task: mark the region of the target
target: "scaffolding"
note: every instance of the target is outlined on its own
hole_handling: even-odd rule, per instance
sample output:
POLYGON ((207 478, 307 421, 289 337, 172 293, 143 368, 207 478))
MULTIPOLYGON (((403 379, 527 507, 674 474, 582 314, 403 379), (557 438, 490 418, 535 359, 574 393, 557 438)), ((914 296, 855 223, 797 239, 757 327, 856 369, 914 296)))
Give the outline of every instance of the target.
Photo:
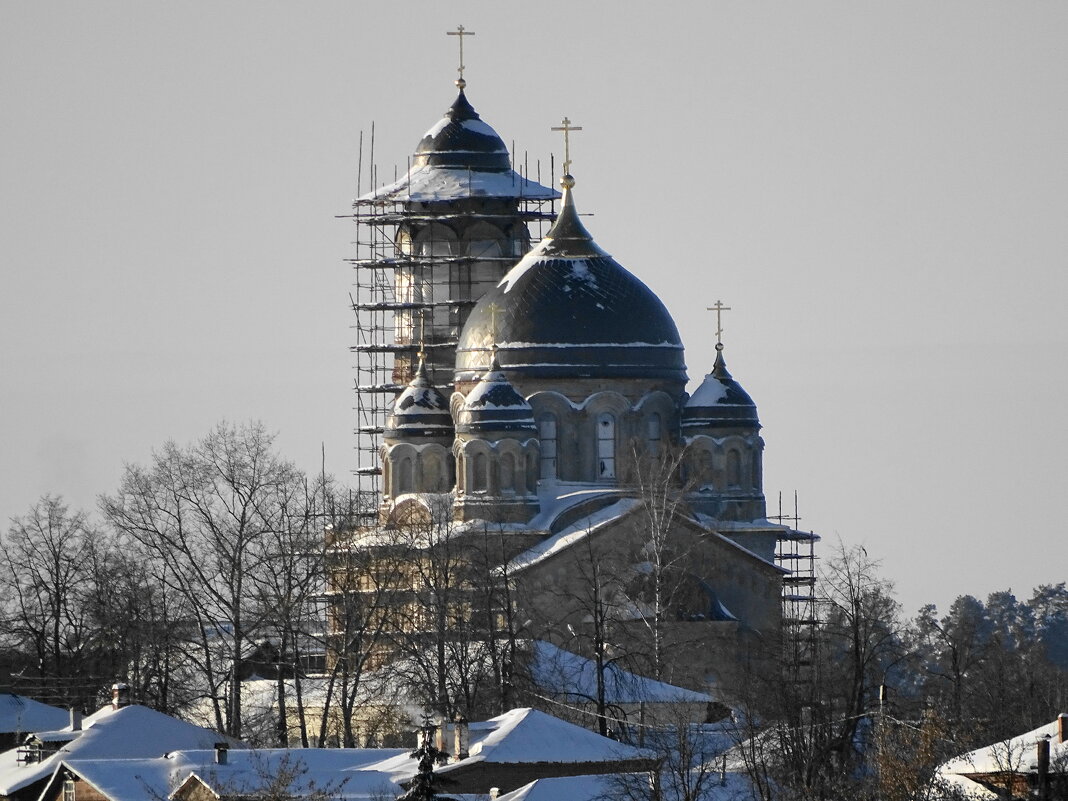
POLYGON ((783 578, 782 603, 782 631, 783 663, 787 679, 797 683, 811 682, 816 663, 817 630, 818 622, 815 565, 815 544, 820 538, 814 533, 801 530, 797 494, 795 490, 793 514, 784 514, 782 507, 782 493, 779 494, 779 514, 770 518, 784 526, 777 543, 776 561, 779 566, 789 571, 783 578))
MULTIPOLYGON (((355 314, 354 339, 356 405, 356 484, 361 500, 359 525, 371 522, 381 499, 381 448, 384 426, 394 399, 413 377, 421 349, 432 381, 448 398, 451 394, 456 348, 460 334, 473 306, 545 233, 556 215, 555 198, 481 197, 469 193, 430 201, 390 196, 386 200, 371 193, 355 200, 350 218, 356 223, 355 256, 347 260, 354 269, 355 279, 349 302, 355 314)), ((525 169, 517 175, 526 181, 525 169)))

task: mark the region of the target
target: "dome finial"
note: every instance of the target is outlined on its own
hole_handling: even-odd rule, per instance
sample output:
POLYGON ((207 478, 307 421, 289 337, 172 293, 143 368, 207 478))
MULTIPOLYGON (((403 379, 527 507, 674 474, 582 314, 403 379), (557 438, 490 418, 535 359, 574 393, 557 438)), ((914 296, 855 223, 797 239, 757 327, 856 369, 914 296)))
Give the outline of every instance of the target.
POLYGON ((463 76, 465 67, 463 59, 463 40, 465 36, 475 35, 475 32, 467 31, 461 23, 455 31, 448 31, 446 35, 450 35, 459 37, 459 61, 458 72, 459 76, 455 83, 458 89, 462 92, 466 86, 466 82, 463 76))
POLYGON ((565 155, 565 159, 563 163, 563 175, 561 179, 561 186, 566 190, 572 189, 576 182, 570 172, 571 161, 570 157, 569 140, 569 135, 571 131, 582 131, 582 126, 573 126, 570 120, 565 116, 562 121, 560 126, 555 126, 550 129, 553 131, 561 131, 564 133, 565 155))
POLYGON ((714 305, 706 308, 707 311, 716 311, 717 325, 715 333, 716 337, 716 351, 723 351, 722 338, 723 329, 722 326, 722 312, 732 310, 731 307, 724 305, 721 300, 717 300, 714 305))

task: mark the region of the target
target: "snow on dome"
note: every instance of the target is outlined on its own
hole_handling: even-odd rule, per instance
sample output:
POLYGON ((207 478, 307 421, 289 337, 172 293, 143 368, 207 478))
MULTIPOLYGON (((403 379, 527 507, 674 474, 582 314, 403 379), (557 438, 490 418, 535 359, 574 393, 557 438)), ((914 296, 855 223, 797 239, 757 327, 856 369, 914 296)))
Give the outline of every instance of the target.
POLYGON ((424 362, 421 358, 415 376, 405 389, 394 401, 393 412, 387 420, 385 433, 387 437, 394 438, 401 436, 431 436, 443 434, 451 434, 453 425, 448 401, 430 380, 424 362))
POLYGON ((750 396, 733 378, 727 369, 722 353, 722 347, 718 346, 714 367, 688 401, 683 412, 682 424, 684 433, 697 433, 696 429, 738 426, 759 426, 756 405, 750 396))
POLYGON ((563 378, 648 378, 686 383, 682 341, 672 318, 658 297, 596 244, 579 219, 570 189, 566 189, 559 217, 545 238, 475 305, 459 338, 456 381, 472 381, 486 369, 485 355, 494 341, 500 345, 499 358, 501 367, 510 377, 563 378))
POLYGON ((514 431, 534 434, 536 430, 532 408, 523 396, 518 393, 497 365, 495 356, 491 368, 468 394, 459 413, 456 428, 459 433, 474 433, 490 431, 514 431))
POLYGON ((356 204, 392 201, 429 202, 462 199, 467 197, 537 199, 552 199, 560 196, 556 190, 524 178, 512 170, 508 151, 502 139, 491 126, 482 121, 461 90, 456 100, 443 118, 426 132, 416 149, 411 168, 403 178, 357 198, 356 204))

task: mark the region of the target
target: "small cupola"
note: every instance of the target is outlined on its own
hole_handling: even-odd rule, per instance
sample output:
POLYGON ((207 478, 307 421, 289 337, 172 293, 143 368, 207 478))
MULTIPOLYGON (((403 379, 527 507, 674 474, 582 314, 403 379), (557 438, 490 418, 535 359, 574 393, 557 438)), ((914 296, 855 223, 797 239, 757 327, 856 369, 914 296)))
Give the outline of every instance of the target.
POLYGON ((393 410, 386 423, 384 436, 387 441, 398 440, 453 438, 453 424, 448 401, 432 382, 425 365, 425 353, 420 350, 418 365, 414 378, 394 401, 393 410))
MULTIPOLYGON (((456 438, 453 448, 457 477, 454 518, 458 520, 483 520, 495 522, 527 522, 537 511, 537 481, 540 450, 532 407, 507 379, 500 367, 494 346, 489 369, 461 402, 456 404, 456 438)), ((457 392, 454 402, 462 398, 457 392)))
POLYGON ((750 396, 732 376, 728 370, 723 355, 723 345, 720 341, 716 346, 716 356, 713 368, 687 402, 683 413, 682 424, 684 435, 706 430, 741 427, 760 429, 756 405, 750 396))
POLYGON ((531 406, 508 380, 499 365, 496 345, 493 345, 490 368, 467 395, 457 415, 456 428, 458 434, 473 436, 492 434, 500 436, 536 436, 536 427, 531 406))

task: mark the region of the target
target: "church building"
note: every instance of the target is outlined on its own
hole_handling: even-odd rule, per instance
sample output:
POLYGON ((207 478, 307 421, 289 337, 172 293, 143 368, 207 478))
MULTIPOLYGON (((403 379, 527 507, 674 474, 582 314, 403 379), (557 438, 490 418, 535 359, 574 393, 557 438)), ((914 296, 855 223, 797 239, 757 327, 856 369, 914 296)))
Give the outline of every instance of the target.
MULTIPOLYGON (((407 173, 394 183, 373 189, 355 200, 353 218, 366 234, 356 268, 358 423, 361 490, 373 500, 362 523, 336 540, 344 550, 382 548, 391 533, 422 527, 456 541, 494 539, 492 573, 507 584, 512 623, 471 596, 456 614, 518 640, 543 640, 594 659, 617 660, 632 671, 702 691, 721 690, 734 684, 748 653, 775 641, 781 631, 785 570, 776 559, 777 545, 791 529, 768 520, 762 483, 763 440, 756 405, 727 369, 723 343, 691 352, 691 361, 709 372, 690 396, 684 345, 668 309, 638 277, 616 261, 581 221, 569 153, 564 159, 559 191, 514 170, 505 142, 470 105, 462 76, 454 103, 419 142, 407 173)), ((435 547, 429 534, 408 558, 414 563, 435 547)))

